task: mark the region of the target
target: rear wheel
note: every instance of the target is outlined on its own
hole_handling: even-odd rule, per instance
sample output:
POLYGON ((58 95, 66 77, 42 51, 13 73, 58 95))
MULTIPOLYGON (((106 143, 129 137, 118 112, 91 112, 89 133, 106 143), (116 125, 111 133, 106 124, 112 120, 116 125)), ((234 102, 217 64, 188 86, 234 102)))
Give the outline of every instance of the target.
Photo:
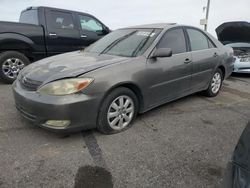
POLYGON ((10 84, 14 82, 18 75, 21 70, 30 63, 29 59, 24 55, 18 52, 14 51, 8 51, 0 54, 0 76, 3 81, 8 84, 10 84))
POLYGON ((217 69, 214 74, 211 80, 208 88, 205 92, 205 95, 209 97, 216 97, 214 96, 218 95, 219 92, 221 88, 222 84, 223 77, 222 76, 222 71, 219 69, 217 69))
POLYGON ((136 116, 138 111, 138 100, 135 94, 130 90, 126 88, 122 87, 118 88, 113 91, 105 98, 100 110, 98 118, 97 127, 99 131, 105 134, 112 134, 120 132, 125 130, 132 126, 131 122, 132 123, 136 116))

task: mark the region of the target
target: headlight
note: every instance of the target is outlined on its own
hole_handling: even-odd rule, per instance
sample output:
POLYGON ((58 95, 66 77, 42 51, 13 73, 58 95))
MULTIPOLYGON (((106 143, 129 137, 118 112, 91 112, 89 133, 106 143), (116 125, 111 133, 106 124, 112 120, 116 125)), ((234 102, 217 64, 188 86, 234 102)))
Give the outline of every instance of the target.
POLYGON ((50 95, 66 95, 75 93, 87 87, 94 79, 90 78, 73 78, 69 79, 65 79, 52 82, 45 85, 38 89, 37 92, 42 93, 44 93, 50 95))

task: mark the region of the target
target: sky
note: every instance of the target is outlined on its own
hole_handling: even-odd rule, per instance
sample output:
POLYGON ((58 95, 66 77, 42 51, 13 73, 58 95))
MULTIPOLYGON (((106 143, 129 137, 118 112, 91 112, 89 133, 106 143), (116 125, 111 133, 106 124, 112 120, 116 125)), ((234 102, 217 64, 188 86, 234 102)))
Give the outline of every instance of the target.
MULTIPOLYGON (((205 18, 205 12, 203 12, 203 7, 206 6, 207 0, 122 0, 124 1, 116 0, 39 0, 0 0, 0 21, 18 21, 20 12, 27 7, 32 6, 48 6, 72 10, 76 10, 82 12, 86 12, 95 16, 111 29, 115 29, 123 27, 143 24, 164 22, 171 23, 175 23, 196 26, 202 28, 204 27, 200 25, 200 19, 205 18)), ((210 10, 208 24, 208 32, 216 37, 215 28, 224 22, 233 21, 246 21, 250 22, 250 0, 211 0, 210 10)))

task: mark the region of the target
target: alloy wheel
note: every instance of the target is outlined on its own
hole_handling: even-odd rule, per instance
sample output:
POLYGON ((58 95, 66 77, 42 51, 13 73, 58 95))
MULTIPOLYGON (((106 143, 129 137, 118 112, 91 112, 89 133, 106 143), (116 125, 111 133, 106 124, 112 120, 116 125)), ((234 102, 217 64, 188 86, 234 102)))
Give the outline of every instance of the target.
POLYGON ((212 91, 214 94, 218 92, 221 86, 221 80, 222 82, 221 75, 221 74, 217 72, 218 73, 215 73, 212 79, 211 87, 212 91))
POLYGON ((22 69, 23 69, 25 65, 22 60, 21 60, 17 58, 10 58, 5 61, 4 62, 2 65, 2 70, 3 72, 8 78, 13 79, 17 78, 17 76, 22 69))
POLYGON ((107 115, 108 122, 110 127, 115 130, 121 130, 128 126, 129 124, 132 120, 135 112, 135 108, 133 100, 128 96, 124 95, 122 96, 120 96, 113 100, 109 107, 107 115))

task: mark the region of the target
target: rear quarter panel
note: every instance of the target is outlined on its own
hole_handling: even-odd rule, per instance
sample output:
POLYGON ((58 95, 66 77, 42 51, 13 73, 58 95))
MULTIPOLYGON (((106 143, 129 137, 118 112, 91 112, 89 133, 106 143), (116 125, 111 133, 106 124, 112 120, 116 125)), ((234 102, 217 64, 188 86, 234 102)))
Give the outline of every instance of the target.
POLYGON ((230 76, 233 70, 233 64, 235 60, 233 56, 233 49, 230 47, 224 45, 216 39, 213 36, 208 33, 207 34, 210 38, 215 44, 217 46, 219 57, 219 63, 215 68, 216 70, 219 66, 223 66, 225 69, 225 75, 224 79, 225 79, 230 76))
POLYGON ((220 57, 221 61, 220 65, 221 65, 225 68, 225 72, 224 79, 228 78, 232 73, 233 71, 234 63, 235 59, 233 55, 233 49, 231 47, 223 46, 219 49, 220 51, 220 57))

